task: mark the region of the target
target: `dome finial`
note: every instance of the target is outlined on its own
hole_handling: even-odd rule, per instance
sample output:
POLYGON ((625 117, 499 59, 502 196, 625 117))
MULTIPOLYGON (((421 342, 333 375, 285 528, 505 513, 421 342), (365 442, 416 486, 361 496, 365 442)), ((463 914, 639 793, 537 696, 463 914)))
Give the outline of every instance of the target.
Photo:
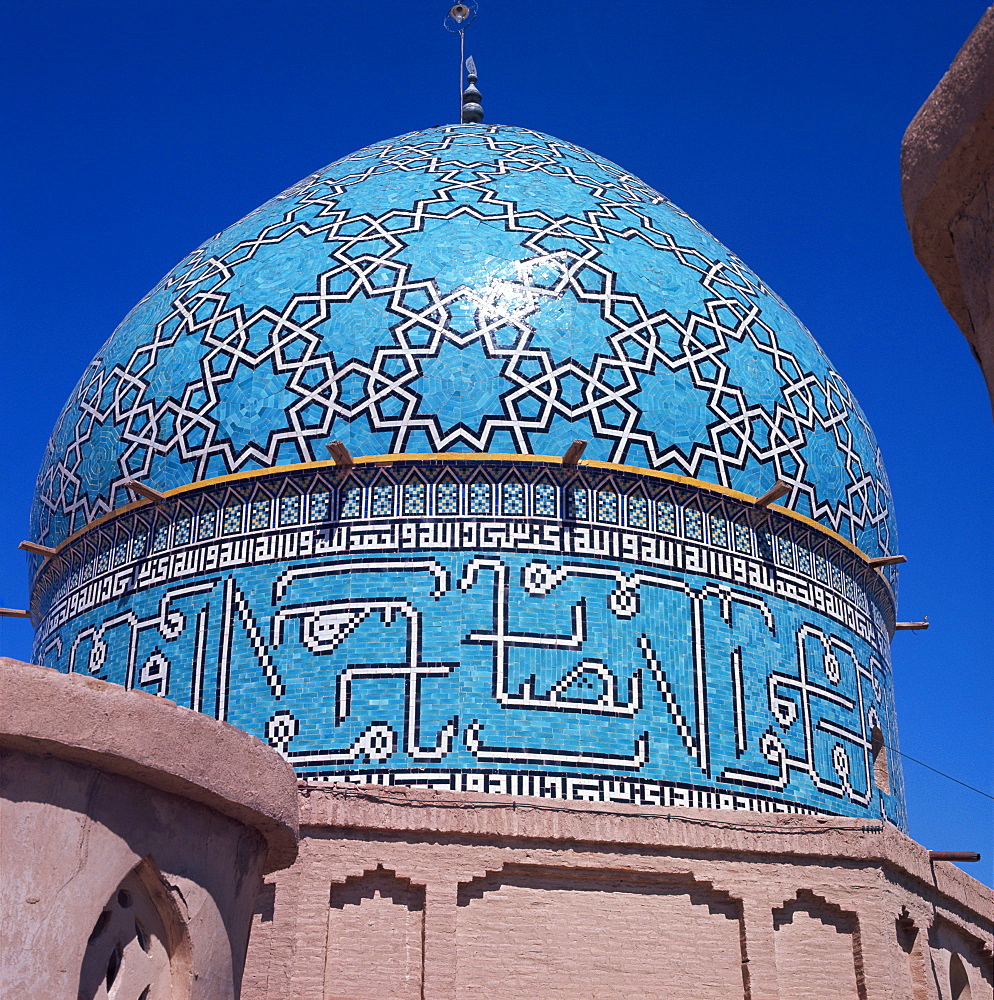
POLYGON ((448 30, 460 35, 460 123, 479 123, 483 121, 484 112, 480 103, 481 95, 475 85, 477 78, 475 64, 472 57, 465 58, 465 29, 477 14, 477 4, 474 0, 464 3, 458 3, 451 7, 443 23, 448 30), (468 85, 464 88, 464 67, 468 77, 468 85))
POLYGON ((461 123, 482 123, 485 113, 481 104, 482 95, 476 85, 478 77, 474 60, 471 55, 466 61, 466 65, 468 84, 462 94, 461 123))

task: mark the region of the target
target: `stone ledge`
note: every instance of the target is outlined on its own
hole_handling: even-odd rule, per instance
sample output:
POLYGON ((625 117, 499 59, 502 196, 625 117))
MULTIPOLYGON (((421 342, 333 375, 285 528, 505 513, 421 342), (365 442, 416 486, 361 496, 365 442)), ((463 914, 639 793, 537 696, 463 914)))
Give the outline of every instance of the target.
POLYGON ((289 866, 297 856, 298 804, 296 780, 289 764, 262 741, 232 726, 142 691, 130 690, 80 674, 63 674, 59 671, 0 657, 0 704, 5 705, 0 725, 0 747, 58 758, 131 778, 151 787, 198 803, 258 831, 267 842, 266 873, 289 866))
POLYGON ((994 892, 949 862, 931 862, 927 849, 888 823, 854 818, 688 809, 666 811, 631 805, 585 802, 336 783, 300 782, 301 827, 375 830, 409 834, 508 840, 552 840, 575 844, 618 844, 652 850, 734 853, 874 863, 895 868, 975 911, 994 921, 994 892))

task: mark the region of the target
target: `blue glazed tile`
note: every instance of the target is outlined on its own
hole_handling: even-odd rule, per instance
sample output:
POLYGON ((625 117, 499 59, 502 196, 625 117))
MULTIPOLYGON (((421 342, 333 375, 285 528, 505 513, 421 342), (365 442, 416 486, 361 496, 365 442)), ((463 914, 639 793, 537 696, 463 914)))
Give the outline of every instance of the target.
POLYGON ((745 808, 785 808, 903 819, 899 767, 889 797, 871 787, 865 721, 872 717, 896 740, 886 636, 894 595, 834 538, 742 500, 787 479, 794 509, 876 556, 898 550, 888 484, 876 442, 856 401, 801 323, 747 267, 658 192, 589 151, 529 130, 502 126, 446 126, 375 144, 314 174, 188 255, 125 319, 72 393, 43 459, 31 537, 53 546, 124 502, 122 480, 134 476, 162 490, 276 466, 277 472, 191 489, 179 500, 114 516, 80 534, 55 561, 33 563, 41 619, 36 659, 146 689, 240 725, 279 748, 302 775, 661 805, 716 806, 717 794, 737 796, 745 808), (553 456, 551 462, 406 462, 411 452, 553 456), (333 438, 359 456, 391 455, 393 466, 286 468, 325 461, 333 438), (564 469, 557 460, 577 438, 587 441, 584 459, 614 467, 564 469), (619 465, 675 475, 679 481, 624 471, 619 465))

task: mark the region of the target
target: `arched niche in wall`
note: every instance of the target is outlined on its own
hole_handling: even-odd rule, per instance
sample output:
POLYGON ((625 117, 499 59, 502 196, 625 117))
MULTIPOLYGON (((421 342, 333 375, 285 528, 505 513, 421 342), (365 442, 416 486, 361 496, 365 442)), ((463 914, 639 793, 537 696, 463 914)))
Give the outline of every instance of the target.
POLYGON ((80 1000, 182 1000, 188 995, 190 968, 190 950, 186 926, 154 863, 147 857, 128 873, 105 903, 91 931, 81 966, 78 995, 80 1000))
POLYGON ((950 957, 949 972, 949 987, 951 1000, 972 1000, 972 993, 967 972, 961 957, 954 952, 950 957))
POLYGON ((855 914, 844 910, 812 892, 800 890, 797 896, 773 912, 775 958, 781 996, 790 997, 794 1000, 823 1000, 826 996, 838 1000, 866 1000, 858 921, 855 914))
POLYGON ((895 929, 897 941, 907 960, 906 972, 907 976, 907 989, 910 1000, 928 1000, 927 974, 926 959, 923 947, 923 937, 918 925, 907 908, 903 906, 895 921, 895 929))
POLYGON ((456 933, 456 995, 466 1000, 519 1000, 526 997, 665 997, 669 1000, 699 1000, 703 997, 741 998, 746 992, 740 901, 706 883, 687 878, 646 873, 520 865, 509 865, 458 887, 456 933))
POLYGON ((989 948, 982 937, 983 931, 978 927, 970 928, 939 913, 929 929, 928 941, 935 980, 942 1000, 975 1000, 979 997, 988 998, 994 996, 994 965, 989 948))
POLYGON ((423 949, 425 888, 380 867, 331 886, 325 974, 325 997, 388 997, 392 1000, 421 1000, 423 984, 423 949))

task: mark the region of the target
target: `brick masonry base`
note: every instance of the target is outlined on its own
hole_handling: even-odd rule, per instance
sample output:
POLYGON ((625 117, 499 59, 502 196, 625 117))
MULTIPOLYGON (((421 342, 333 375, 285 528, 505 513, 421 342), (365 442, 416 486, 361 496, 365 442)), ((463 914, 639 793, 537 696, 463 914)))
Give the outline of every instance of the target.
POLYGON ((890 825, 840 818, 681 810, 664 812, 625 806, 360 786, 301 784, 301 841, 298 862, 266 880, 251 933, 242 1000, 362 1000, 480 998, 491 1000, 664 997, 668 1000, 849 1000, 987 998, 992 995, 992 892, 947 862, 931 862, 927 851, 890 825))

